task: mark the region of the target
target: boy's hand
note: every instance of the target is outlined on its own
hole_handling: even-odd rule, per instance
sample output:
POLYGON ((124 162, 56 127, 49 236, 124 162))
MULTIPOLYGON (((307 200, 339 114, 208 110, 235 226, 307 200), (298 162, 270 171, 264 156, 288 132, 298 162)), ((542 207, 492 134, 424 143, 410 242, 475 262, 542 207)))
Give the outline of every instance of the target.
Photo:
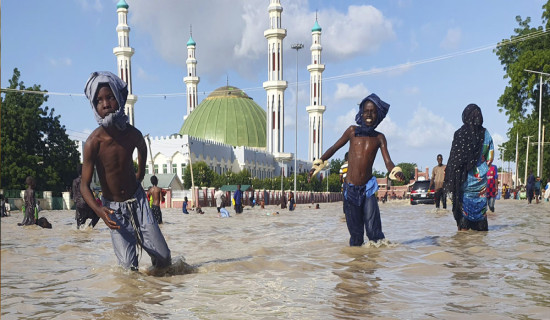
POLYGON ((111 229, 120 229, 120 228, 115 221, 111 220, 109 215, 114 213, 114 211, 106 207, 102 207, 101 210, 102 210, 102 214, 100 216, 106 225, 111 229))
POLYGON ((396 173, 395 177, 396 175, 396 177, 399 181, 403 181, 405 178, 404 174, 401 172, 397 172, 399 173, 396 173))
POLYGON ((316 175, 318 173, 323 169, 329 165, 329 164, 328 160, 323 161, 322 159, 318 159, 314 161, 313 160, 313 165, 311 171, 310 169, 309 179, 307 180, 311 179, 311 177, 316 175))
POLYGON ((401 168, 397 166, 395 166, 391 171, 389 175, 389 178, 392 180, 396 180, 403 181, 404 179, 405 178, 401 168))

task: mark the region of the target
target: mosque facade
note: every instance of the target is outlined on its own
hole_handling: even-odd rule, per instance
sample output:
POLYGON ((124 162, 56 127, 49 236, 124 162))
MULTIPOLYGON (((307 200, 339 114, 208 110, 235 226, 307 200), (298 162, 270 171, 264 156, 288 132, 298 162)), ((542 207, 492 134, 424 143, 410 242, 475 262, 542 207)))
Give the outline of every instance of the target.
MULTIPOLYGON (((294 154, 284 152, 284 94, 288 84, 283 78, 283 41, 287 30, 282 28, 281 17, 283 8, 279 0, 269 0, 268 12, 269 18, 269 26, 264 35, 268 43, 268 78, 263 84, 267 97, 266 110, 262 108, 241 89, 228 85, 215 90, 199 104, 198 97, 198 85, 200 81, 197 71, 197 60, 194 55, 197 45, 191 35, 187 44, 186 74, 183 79, 186 87, 187 112, 183 117, 183 124, 178 134, 160 137, 145 137, 152 154, 147 159, 146 174, 176 174, 183 182, 183 173, 186 167, 200 161, 205 162, 210 169, 219 174, 223 174, 229 171, 237 173, 247 168, 251 175, 260 179, 293 175, 296 166, 297 173, 307 172, 311 167, 312 161, 322 155, 323 115, 325 108, 322 104, 322 74, 324 66, 321 62, 321 29, 316 20, 312 30, 311 63, 308 67, 310 74, 310 104, 306 109, 309 115, 309 145, 308 160, 294 160, 294 154)), ((119 77, 128 83, 129 94, 125 109, 132 125, 134 124, 134 106, 138 98, 131 92, 131 57, 135 50, 129 46, 130 28, 127 23, 128 5, 125 0, 120 0, 117 4, 118 23, 117 27, 118 45, 112 50, 117 58, 117 68, 119 77)))

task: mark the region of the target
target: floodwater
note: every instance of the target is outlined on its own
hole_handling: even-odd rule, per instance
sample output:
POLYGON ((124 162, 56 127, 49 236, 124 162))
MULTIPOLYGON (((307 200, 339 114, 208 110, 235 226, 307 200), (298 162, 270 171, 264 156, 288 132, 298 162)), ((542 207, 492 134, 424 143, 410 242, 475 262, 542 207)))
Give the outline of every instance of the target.
POLYGON ((41 211, 54 227, 50 230, 35 226, 21 227, 15 225, 23 219, 20 212, 1 219, 1 319, 344 319, 548 319, 550 315, 550 203, 528 205, 524 200, 497 200, 495 213, 489 216, 489 232, 457 232, 450 210, 435 210, 433 205, 409 205, 405 200, 380 204, 384 232, 390 244, 379 246, 348 247, 348 232, 343 218, 341 202, 320 205, 319 210, 300 204, 295 212, 274 208, 245 208, 243 214, 224 219, 217 218, 215 208, 206 208, 206 213, 183 215, 178 209, 164 209, 162 228, 175 261, 184 258, 194 271, 188 269, 174 270, 178 275, 148 276, 151 261, 145 253, 140 262, 140 272, 125 271, 118 267, 106 226, 101 220, 95 229, 76 230, 72 211, 41 211))

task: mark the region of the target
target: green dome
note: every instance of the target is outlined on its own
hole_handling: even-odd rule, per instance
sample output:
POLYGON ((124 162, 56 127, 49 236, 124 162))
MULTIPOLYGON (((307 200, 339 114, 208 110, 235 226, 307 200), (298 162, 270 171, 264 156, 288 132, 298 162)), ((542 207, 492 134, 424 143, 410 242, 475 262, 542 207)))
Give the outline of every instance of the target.
POLYGON ((120 0, 117 4, 117 9, 119 8, 123 8, 128 9, 129 7, 129 5, 124 1, 126 0, 120 0))
POLYGON ((187 46, 195 46, 196 44, 197 43, 193 40, 191 36, 190 37, 187 43, 187 46))
POLYGON ((184 123, 179 132, 182 135, 189 135, 194 137, 217 141, 234 146, 242 146, 266 148, 266 112, 240 89, 232 86, 225 86, 217 89, 201 102, 187 118, 184 123))

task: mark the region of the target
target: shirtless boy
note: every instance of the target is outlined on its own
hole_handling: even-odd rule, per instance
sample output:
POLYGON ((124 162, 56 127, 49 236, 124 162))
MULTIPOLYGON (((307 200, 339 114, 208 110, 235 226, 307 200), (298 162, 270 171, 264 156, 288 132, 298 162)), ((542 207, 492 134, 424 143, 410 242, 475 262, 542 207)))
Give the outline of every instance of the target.
POLYGON ((93 72, 86 84, 85 93, 90 102, 99 126, 89 136, 84 147, 81 186, 81 193, 85 201, 110 229, 112 242, 119 264, 126 268, 138 270, 138 259, 136 245, 140 245, 150 256, 154 267, 165 267, 171 265, 171 253, 148 204, 145 193, 140 183, 143 180, 147 155, 147 146, 140 131, 128 123, 128 118, 123 112, 127 97, 127 84, 111 72, 93 72), (103 207, 97 204, 89 187, 95 165, 102 190, 103 207), (132 155, 136 147, 138 152, 138 172, 134 170, 132 155))
POLYGON ((161 197, 163 202, 164 200, 164 196, 162 193, 162 189, 158 187, 158 178, 154 175, 150 177, 151 184, 152 182, 152 187, 149 188, 148 193, 152 195, 153 201, 151 205, 151 209, 154 216, 158 224, 162 224, 162 213, 160 207, 161 197))
POLYGON ((381 133, 374 130, 385 117, 389 109, 389 105, 383 101, 375 94, 371 94, 362 101, 359 106, 359 111, 355 118, 357 125, 352 125, 347 129, 339 140, 322 155, 320 159, 314 161, 314 165, 310 172, 310 177, 328 165, 328 160, 338 150, 349 142, 348 169, 343 188, 344 199, 347 203, 345 212, 347 225, 350 235, 350 246, 361 246, 364 242, 364 228, 369 240, 375 242, 385 238, 382 228, 379 209, 375 193, 378 189, 376 178, 372 174, 372 167, 379 148, 391 179, 403 181, 404 176, 400 168, 395 166, 390 157, 385 136, 381 133))

